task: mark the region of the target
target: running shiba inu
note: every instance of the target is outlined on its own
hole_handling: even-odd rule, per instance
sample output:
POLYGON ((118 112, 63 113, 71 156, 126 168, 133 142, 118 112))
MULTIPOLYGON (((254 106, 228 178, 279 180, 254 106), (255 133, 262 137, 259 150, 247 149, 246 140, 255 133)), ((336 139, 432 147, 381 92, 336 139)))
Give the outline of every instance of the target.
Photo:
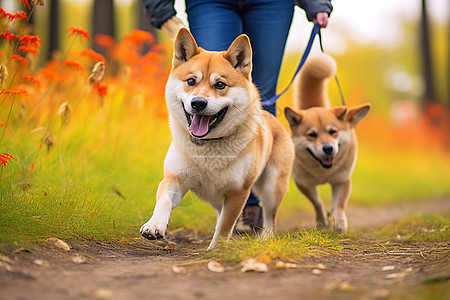
POLYGON ((332 188, 334 227, 335 232, 346 232, 348 226, 345 210, 351 191, 351 175, 355 166, 357 154, 357 139, 355 129, 355 125, 364 118, 370 109, 370 103, 348 108, 341 106, 331 108, 327 94, 328 79, 335 74, 337 66, 334 60, 329 55, 321 54, 320 56, 308 58, 294 82, 294 104, 295 110, 285 107, 285 114, 290 126, 296 154, 294 163, 292 176, 298 188, 313 204, 316 214, 316 223, 319 228, 325 228, 329 225, 325 209, 317 192, 316 186, 329 182, 332 188))
POLYGON ((211 52, 198 47, 194 39, 187 29, 181 28, 175 41, 172 69, 166 87, 166 98, 169 114, 170 126, 173 138, 165 160, 164 171, 164 178, 160 184, 156 195, 157 201, 152 217, 140 229, 141 234, 148 239, 163 238, 166 232, 171 212, 181 201, 187 191, 191 190, 200 198, 209 203, 217 211, 217 223, 214 235, 208 249, 215 247, 221 236, 228 239, 252 189, 262 202, 264 225, 263 237, 273 234, 278 208, 287 190, 294 157, 294 147, 289 135, 277 118, 262 110, 258 92, 251 79, 252 55, 249 39, 244 35, 239 36, 225 52, 211 52))

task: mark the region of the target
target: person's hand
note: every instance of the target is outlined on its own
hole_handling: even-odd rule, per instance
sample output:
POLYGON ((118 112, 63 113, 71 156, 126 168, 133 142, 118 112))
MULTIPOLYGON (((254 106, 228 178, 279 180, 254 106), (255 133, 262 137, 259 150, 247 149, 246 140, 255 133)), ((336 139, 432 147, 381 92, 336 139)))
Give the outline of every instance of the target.
POLYGON ((175 15, 169 19, 164 23, 162 24, 161 29, 173 40, 175 40, 177 34, 180 28, 185 27, 187 28, 184 24, 182 20, 180 19, 175 15))
POLYGON ((316 15, 313 19, 313 23, 318 23, 322 29, 327 27, 328 19, 328 14, 325 12, 320 12, 316 14, 316 15))

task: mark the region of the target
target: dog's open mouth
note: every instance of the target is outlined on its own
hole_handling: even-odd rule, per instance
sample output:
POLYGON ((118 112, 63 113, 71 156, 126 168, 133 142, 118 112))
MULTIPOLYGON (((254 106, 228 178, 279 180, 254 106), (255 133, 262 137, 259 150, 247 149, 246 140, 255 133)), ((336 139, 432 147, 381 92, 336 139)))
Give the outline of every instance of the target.
POLYGON ((323 167, 327 169, 332 167, 333 163, 333 156, 327 156, 326 158, 320 159, 314 155, 314 154, 308 147, 307 150, 321 165, 323 167))
POLYGON ((210 131, 212 129, 218 126, 219 124, 224 118, 227 112, 228 107, 221 109, 217 114, 213 115, 203 115, 197 114, 191 115, 185 110, 183 104, 183 108, 189 125, 189 130, 191 134, 195 137, 200 138, 206 136, 210 131))

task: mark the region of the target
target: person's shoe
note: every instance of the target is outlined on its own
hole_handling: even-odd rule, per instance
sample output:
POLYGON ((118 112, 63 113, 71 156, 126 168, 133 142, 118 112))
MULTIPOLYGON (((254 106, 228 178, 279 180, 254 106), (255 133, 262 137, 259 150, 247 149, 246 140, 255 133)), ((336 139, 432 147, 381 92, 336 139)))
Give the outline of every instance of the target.
POLYGON ((261 231, 263 226, 262 213, 262 208, 256 204, 246 205, 243 210, 236 224, 235 229, 235 233, 244 233, 248 234, 257 233, 261 231))

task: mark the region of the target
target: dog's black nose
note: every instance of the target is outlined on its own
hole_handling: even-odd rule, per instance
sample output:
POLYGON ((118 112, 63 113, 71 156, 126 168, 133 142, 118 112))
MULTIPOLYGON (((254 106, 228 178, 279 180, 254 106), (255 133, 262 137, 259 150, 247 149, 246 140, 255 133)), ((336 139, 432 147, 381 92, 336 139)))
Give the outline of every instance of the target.
POLYGON ((206 99, 202 97, 196 97, 191 100, 191 107, 197 112, 199 112, 206 108, 207 104, 208 103, 206 99))
POLYGON ((330 155, 333 151, 333 146, 329 144, 327 144, 322 147, 324 148, 322 148, 324 153, 330 155))

